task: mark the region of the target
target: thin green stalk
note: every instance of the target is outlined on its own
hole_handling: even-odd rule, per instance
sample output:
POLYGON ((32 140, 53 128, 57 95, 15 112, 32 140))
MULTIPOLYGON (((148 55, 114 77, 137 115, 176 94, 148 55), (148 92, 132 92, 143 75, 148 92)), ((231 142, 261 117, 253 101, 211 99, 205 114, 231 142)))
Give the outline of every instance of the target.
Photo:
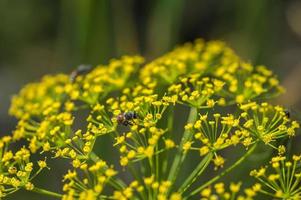
MULTIPOLYGON (((129 163, 128 167, 130 171, 130 172, 135 179, 136 180, 142 185, 143 185, 143 180, 142 176, 139 175, 137 170, 135 169, 134 165, 131 164, 133 163, 129 163)), ((147 193, 146 195, 145 190, 142 190, 144 191, 137 193, 141 195, 142 199, 147 199, 147 195, 146 197, 147 193)))
MULTIPOLYGON (((169 135, 171 134, 173 130, 174 116, 174 109, 170 107, 168 110, 167 128, 168 129, 167 134, 169 135)), ((165 179, 167 174, 168 160, 169 151, 166 151, 166 152, 162 154, 162 179, 165 179)))
MULTIPOLYGON (((289 181, 288 188, 291 188, 292 184, 292 183, 294 176, 290 176, 289 181)), ((291 174, 295 174, 296 166, 296 161, 294 161, 292 172, 291 174)))
POLYGON ((62 194, 57 193, 53 192, 43 189, 35 187, 34 188, 32 191, 37 193, 50 196, 58 198, 62 198, 62 194))
POLYGON ((184 182, 180 187, 179 190, 180 194, 181 193, 185 192, 190 186, 192 184, 193 184, 196 179, 202 174, 209 164, 213 156, 213 153, 210 153, 206 155, 199 164, 190 175, 184 182))
MULTIPOLYGON (((186 156, 186 153, 183 153, 183 152, 182 148, 185 143, 190 140, 193 135, 193 133, 189 130, 185 130, 179 147, 172 164, 169 175, 168 176, 168 180, 172 182, 173 183, 175 182, 177 175, 184 160, 186 156)), ((189 114, 188 118, 187 123, 192 123, 196 121, 197 117, 197 108, 193 107, 192 107, 189 114)))
POLYGON ((170 107, 169 109, 167 122, 167 126, 169 133, 171 133, 173 128, 174 116, 174 109, 170 107))
POLYGON ((98 155, 96 155, 92 150, 89 155, 89 157, 92 161, 96 163, 97 162, 101 160, 98 155))
POLYGON ((203 189, 215 182, 219 179, 226 175, 227 174, 235 168, 245 160, 255 149, 257 145, 257 143, 255 143, 245 154, 232 165, 229 167, 224 171, 217 176, 211 179, 204 184, 193 191, 185 198, 183 199, 187 199, 192 196, 198 193, 203 189))
MULTIPOLYGON (((159 181, 160 181, 159 178, 160 180, 159 173, 159 158, 160 154, 156 154, 155 157, 155 164, 156 176, 156 180, 159 181)), ((155 146, 156 149, 156 153, 158 150, 158 145, 156 145, 156 148, 155 146)))

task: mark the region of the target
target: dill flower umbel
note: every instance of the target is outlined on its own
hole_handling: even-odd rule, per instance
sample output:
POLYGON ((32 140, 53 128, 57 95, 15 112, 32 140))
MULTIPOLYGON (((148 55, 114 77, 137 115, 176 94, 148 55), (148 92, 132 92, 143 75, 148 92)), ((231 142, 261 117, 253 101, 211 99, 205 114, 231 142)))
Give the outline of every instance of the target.
POLYGON ((293 155, 292 160, 289 160, 285 157, 281 156, 277 156, 272 158, 269 164, 269 168, 273 168, 273 173, 266 173, 266 167, 262 168, 259 170, 255 170, 251 171, 250 175, 256 178, 262 186, 259 192, 268 196, 271 196, 275 198, 282 199, 301 199, 301 193, 300 188, 301 180, 300 182, 301 172, 299 167, 300 163, 301 156, 297 155, 293 155))
POLYGON ((2 198, 23 188, 27 190, 33 190, 35 185, 31 182, 33 178, 39 174, 43 169, 47 167, 46 161, 41 160, 36 163, 31 162, 30 158, 31 154, 27 148, 23 147, 15 152, 8 149, 13 139, 9 136, 5 136, 0 139, 1 164, 0 168, 1 172, 0 177, 0 186, 1 184, 0 193, 0 197, 2 198))
POLYGON ((119 59, 113 59, 107 64, 83 69, 79 67, 70 74, 47 75, 38 82, 28 84, 13 98, 9 113, 19 120, 11 136, 3 136, 0 140, 1 155, 0 168, 0 196, 4 197, 23 188, 31 191, 65 200, 83 199, 87 200, 106 199, 135 199, 182 200, 199 198, 204 199, 257 199, 257 195, 265 194, 282 199, 299 198, 298 165, 300 160, 298 156, 293 157, 294 162, 284 161, 286 150, 282 139, 290 139, 297 134, 298 122, 291 119, 284 113, 284 108, 266 103, 265 99, 276 96, 283 91, 276 76, 264 66, 255 66, 239 58, 225 43, 218 41, 206 42, 200 39, 192 43, 187 43, 144 65, 144 59, 139 56, 124 56, 119 59), (260 183, 245 185, 239 180, 220 182, 237 167, 244 164, 249 155, 253 154, 258 147, 278 151, 279 157, 272 159, 271 164, 277 172, 267 176, 265 167, 251 173, 260 183), (33 184, 33 179, 46 168, 52 172, 58 167, 45 162, 49 160, 65 162, 67 169, 61 179, 64 185, 59 191, 51 191, 33 184), (18 150, 13 149, 12 145, 21 143, 25 145, 18 150), (39 160, 32 159, 32 155, 44 157, 39 160))

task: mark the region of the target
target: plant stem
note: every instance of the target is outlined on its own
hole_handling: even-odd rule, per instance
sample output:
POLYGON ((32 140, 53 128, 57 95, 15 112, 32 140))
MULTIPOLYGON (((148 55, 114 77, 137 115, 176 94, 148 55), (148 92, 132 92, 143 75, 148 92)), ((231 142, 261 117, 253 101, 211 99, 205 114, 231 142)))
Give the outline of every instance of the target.
POLYGON ((95 163, 101 160, 92 150, 89 155, 89 158, 95 163))
POLYGON ((184 182, 179 189, 180 192, 182 193, 186 191, 195 181, 205 170, 211 161, 213 156, 213 152, 212 154, 211 152, 206 155, 195 169, 190 175, 184 182))
POLYGON ((229 167, 224 171, 217 176, 211 179, 201 186, 196 189, 190 193, 188 197, 187 197, 183 199, 187 199, 192 196, 200 192, 200 191, 213 183, 227 174, 236 167, 244 161, 255 149, 257 145, 257 143, 255 143, 245 154, 232 165, 229 167))
MULTIPOLYGON (((169 137, 173 130, 174 118, 174 108, 170 108, 172 107, 168 108, 168 112, 167 127, 168 131, 167 132, 167 137, 169 137)), ((167 173, 168 161, 169 151, 167 151, 162 153, 162 166, 161 164, 162 168, 162 179, 166 179, 168 174, 167 173)))
POLYGON ((34 188, 32 191, 37 193, 50 196, 58 198, 60 198, 64 195, 54 192, 53 192, 43 189, 35 187, 34 188))
POLYGON ((167 126, 169 133, 171 133, 173 128, 174 116, 174 109, 173 108, 169 108, 168 113, 167 126))
MULTIPOLYGON (((189 130, 185 130, 183 134, 181 142, 178 148, 178 152, 176 154, 171 167, 170 172, 167 179, 173 183, 175 182, 177 175, 184 160, 186 156, 186 153, 183 154, 183 152, 182 148, 185 143, 190 140, 193 135, 193 133, 189 130)), ((196 121, 197 115, 197 108, 193 107, 190 110, 190 112, 188 118, 187 123, 192 123, 196 121)))

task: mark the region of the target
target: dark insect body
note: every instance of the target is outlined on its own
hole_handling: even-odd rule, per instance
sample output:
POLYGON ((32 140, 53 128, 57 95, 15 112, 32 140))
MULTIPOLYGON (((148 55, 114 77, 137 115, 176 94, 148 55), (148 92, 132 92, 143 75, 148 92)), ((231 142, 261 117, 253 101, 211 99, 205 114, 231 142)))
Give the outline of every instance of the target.
POLYGON ((130 112, 125 112, 118 115, 117 115, 116 119, 117 119, 118 124, 125 125, 123 126, 133 125, 133 121, 132 123, 133 120, 138 118, 138 117, 137 113, 133 111, 128 111, 130 112))
POLYGON ((284 111, 285 116, 289 119, 293 119, 297 121, 299 123, 301 123, 301 112, 298 110, 294 108, 286 108, 284 111))
POLYGON ((75 82, 76 78, 80 75, 82 75, 86 74, 91 71, 91 66, 89 65, 79 65, 75 70, 71 72, 70 76, 70 80, 72 83, 75 82))
POLYGON ((284 112, 286 117, 289 118, 290 118, 290 111, 289 110, 285 110, 284 112))

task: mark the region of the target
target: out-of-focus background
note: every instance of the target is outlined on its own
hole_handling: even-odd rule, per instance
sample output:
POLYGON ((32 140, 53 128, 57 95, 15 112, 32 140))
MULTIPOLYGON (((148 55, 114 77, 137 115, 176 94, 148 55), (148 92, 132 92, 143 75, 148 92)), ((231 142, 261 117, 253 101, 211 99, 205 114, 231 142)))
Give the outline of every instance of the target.
MULTIPOLYGON (((286 94, 276 100, 277 103, 281 103, 295 110, 301 110, 301 0, 250 0, 246 1, 236 0, 229 1, 209 0, 186 0, 129 0, 125 1, 117 0, 42 0, 29 0, 25 1, 15 0, 0 0, 0 120, 1 134, 9 134, 15 125, 15 120, 7 115, 11 96, 16 93, 26 83, 39 80, 44 74, 65 72, 69 73, 80 64, 97 64, 106 63, 111 58, 127 54, 140 54, 150 60, 170 50, 176 45, 199 38, 223 40, 227 42, 239 55, 255 64, 265 64, 277 74, 287 90, 286 94)), ((39 199, 40 196, 31 195, 27 199, 39 199)), ((61 179, 60 175, 51 179, 61 179)))

